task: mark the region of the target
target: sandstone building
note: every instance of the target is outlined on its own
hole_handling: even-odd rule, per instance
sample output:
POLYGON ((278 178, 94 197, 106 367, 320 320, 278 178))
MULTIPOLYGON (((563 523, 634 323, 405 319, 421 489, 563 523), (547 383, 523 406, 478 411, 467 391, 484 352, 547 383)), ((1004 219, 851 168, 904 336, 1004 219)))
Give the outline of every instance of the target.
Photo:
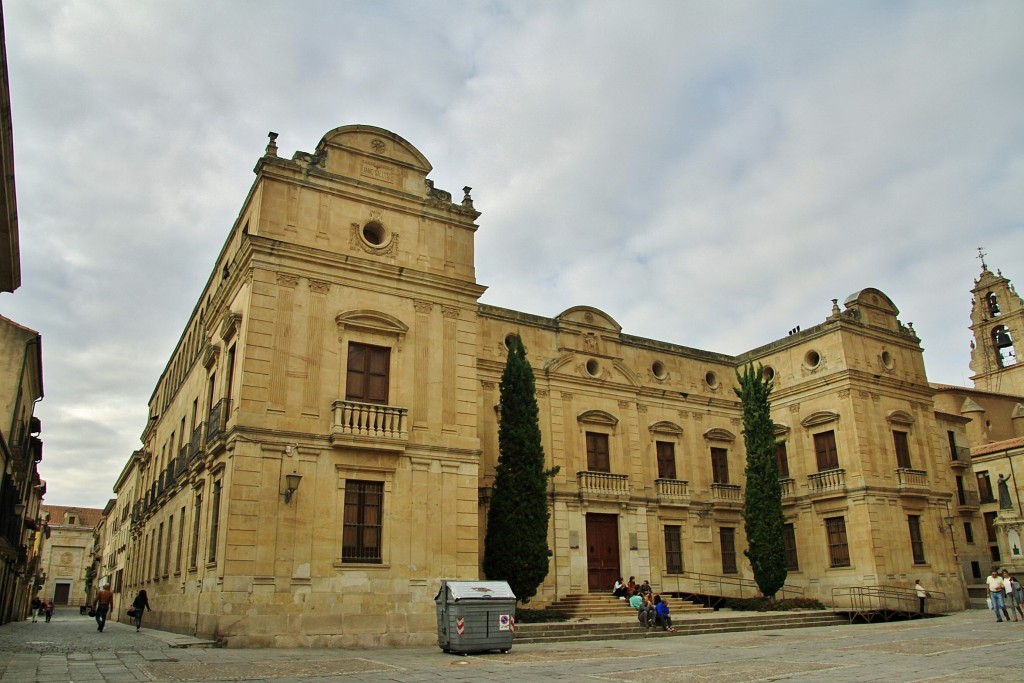
POLYGON ((40 557, 40 569, 45 578, 38 592, 41 598, 53 600, 56 605, 80 605, 88 603, 95 579, 91 572, 95 544, 94 533, 103 516, 103 509, 68 506, 43 505, 41 510, 49 530, 49 537, 42 550, 40 557))
POLYGON ((823 306, 821 323, 735 357, 630 335, 598 308, 574 306, 553 319, 483 304, 473 262, 478 216, 468 186, 459 200, 432 184, 428 159, 399 135, 371 126, 345 126, 327 133, 313 152, 278 157, 275 133, 255 167, 256 178, 152 396, 142 441, 117 480, 105 560, 109 574, 122 573, 125 595, 144 587, 159 608, 150 619, 160 628, 213 636, 230 645, 340 645, 426 643, 437 637, 433 599, 441 579, 478 579, 486 509, 497 457, 498 391, 508 335, 522 334, 535 374, 546 458, 561 468, 551 483, 550 574, 536 597, 538 605, 572 593, 609 590, 617 576, 647 578, 664 591, 683 590, 696 573, 750 579, 742 521, 744 453, 738 400, 732 390, 736 368, 752 361, 774 380, 773 406, 784 495, 791 585, 828 603, 834 590, 865 584, 911 585, 918 577, 957 608, 965 601, 954 545, 968 523, 980 528, 979 507, 957 503, 958 477, 969 471, 967 421, 958 411, 936 412, 918 337, 886 294, 870 287, 823 306))

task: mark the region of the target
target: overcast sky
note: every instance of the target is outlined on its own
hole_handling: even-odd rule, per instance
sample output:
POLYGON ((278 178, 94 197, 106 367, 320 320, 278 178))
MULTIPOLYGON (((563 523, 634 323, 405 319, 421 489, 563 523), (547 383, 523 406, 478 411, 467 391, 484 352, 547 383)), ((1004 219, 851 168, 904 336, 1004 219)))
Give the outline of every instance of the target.
POLYGON ((595 306, 617 319, 626 333, 724 353, 740 353, 824 321, 834 300, 870 286, 887 293, 921 337, 930 380, 969 386, 970 290, 980 270, 976 247, 986 247, 988 265, 1024 285, 1024 2, 784 2, 593 1, 417 2, 6 0, 4 6, 13 113, 23 284, 14 294, 0 294, 0 313, 42 333, 46 398, 36 409, 43 423, 46 503, 102 507, 130 453, 139 447, 151 393, 246 195, 271 130, 279 133, 280 156, 313 150, 325 132, 347 123, 381 126, 409 140, 432 162, 435 184, 457 196, 469 184, 478 210, 477 278, 489 288, 481 301, 549 317, 577 304, 595 306))

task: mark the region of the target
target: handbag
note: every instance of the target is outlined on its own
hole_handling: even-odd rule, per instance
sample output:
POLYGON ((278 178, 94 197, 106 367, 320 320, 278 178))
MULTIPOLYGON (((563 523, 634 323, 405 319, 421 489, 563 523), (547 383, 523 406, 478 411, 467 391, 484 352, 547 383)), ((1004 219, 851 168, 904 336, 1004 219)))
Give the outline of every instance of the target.
POLYGON ((137 613, 136 608, 132 607, 127 610, 126 615, 127 616, 133 618, 135 617, 137 613))

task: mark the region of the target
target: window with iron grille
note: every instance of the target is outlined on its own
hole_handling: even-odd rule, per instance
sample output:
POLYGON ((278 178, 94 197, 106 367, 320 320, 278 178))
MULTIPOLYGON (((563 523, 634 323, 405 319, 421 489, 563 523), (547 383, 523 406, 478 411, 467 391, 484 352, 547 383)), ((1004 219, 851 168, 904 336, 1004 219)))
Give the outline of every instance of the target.
POLYGON ((656 444, 657 457, 658 477, 665 479, 676 479, 675 444, 671 442, 657 441, 656 444))
POLYGON ((195 498, 193 528, 193 532, 190 553, 190 569, 196 569, 198 561, 198 554, 201 520, 202 498, 201 494, 197 493, 195 498))
POLYGON ((908 523, 913 560, 914 564, 925 564, 926 562, 920 524, 920 516, 914 515, 908 516, 908 523))
POLYGON ((346 480, 345 492, 342 562, 351 563, 381 563, 383 499, 383 483, 357 480, 346 480))
POLYGON ((722 570, 723 574, 733 574, 737 573, 737 560, 735 546, 735 529, 728 527, 720 527, 720 543, 722 562, 722 570))
POLYGON ((786 523, 783 528, 783 537, 786 556, 787 570, 794 571, 799 570, 799 564, 796 541, 795 528, 794 523, 786 523))
POLYGON ((666 561, 666 572, 669 574, 680 574, 684 572, 683 557, 681 539, 681 527, 674 525, 666 525, 664 530, 666 561))
POLYGON ((608 435, 606 434, 591 432, 586 432, 587 462, 588 471, 599 472, 610 472, 609 445, 608 435))
POLYGON ((825 518, 828 547, 831 567, 846 567, 851 565, 847 540, 847 536, 845 522, 845 517, 840 517, 825 518))
POLYGON ((214 563, 217 559, 217 553, 219 526, 219 511, 221 499, 221 488, 222 484, 221 480, 216 480, 213 485, 210 525, 210 533, 208 557, 208 563, 214 563))

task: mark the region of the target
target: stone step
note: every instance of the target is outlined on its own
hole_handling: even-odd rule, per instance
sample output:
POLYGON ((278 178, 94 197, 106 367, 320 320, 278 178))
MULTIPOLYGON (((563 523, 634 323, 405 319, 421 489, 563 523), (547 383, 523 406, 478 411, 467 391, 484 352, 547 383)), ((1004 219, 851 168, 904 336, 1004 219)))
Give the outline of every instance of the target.
MULTIPOLYGON (((629 605, 627 600, 621 600, 612 596, 603 594, 577 594, 566 596, 552 603, 547 609, 560 611, 574 618, 598 617, 624 615, 629 616, 635 615, 635 610, 629 605)), ((711 613, 715 610, 681 599, 673 598, 671 602, 673 612, 679 613, 688 612, 706 612, 711 613)))
POLYGON ((658 629, 648 629, 641 626, 634 619, 627 623, 603 622, 572 622, 533 624, 517 624, 515 638, 517 644, 595 640, 611 640, 765 630, 799 628, 844 624, 849 623, 847 619, 831 612, 772 613, 752 613, 748 616, 710 617, 690 617, 673 620, 674 632, 668 632, 658 629))

